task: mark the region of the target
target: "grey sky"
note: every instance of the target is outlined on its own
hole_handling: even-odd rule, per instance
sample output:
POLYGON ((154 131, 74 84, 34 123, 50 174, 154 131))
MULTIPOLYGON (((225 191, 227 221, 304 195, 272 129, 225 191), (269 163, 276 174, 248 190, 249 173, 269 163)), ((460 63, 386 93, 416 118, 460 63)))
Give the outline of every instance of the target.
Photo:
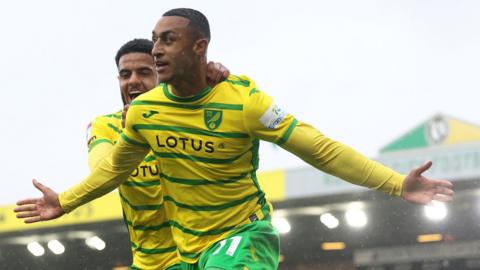
MULTIPOLYGON (((313 1, 174 1, 48 1, 3 1, 0 5, 0 78, 4 100, 0 110, 2 121, 0 162, 3 175, 0 204, 8 204, 26 196, 38 194, 31 185, 31 178, 36 177, 59 192, 85 177, 88 171, 84 128, 95 115, 110 113, 121 108, 114 56, 118 48, 125 42, 136 37, 150 38, 152 28, 163 12, 174 7, 191 7, 203 11, 210 20, 212 33, 208 59, 223 62, 234 74, 245 74, 255 80, 260 89, 275 97, 278 104, 301 120, 311 123, 327 135, 350 145, 369 156, 375 156, 379 148, 435 113, 440 112, 472 122, 480 123, 478 101, 480 85, 480 1, 433 0, 429 1, 357 0, 313 1)), ((305 166, 301 161, 268 144, 262 144, 261 167, 265 169, 305 166)))

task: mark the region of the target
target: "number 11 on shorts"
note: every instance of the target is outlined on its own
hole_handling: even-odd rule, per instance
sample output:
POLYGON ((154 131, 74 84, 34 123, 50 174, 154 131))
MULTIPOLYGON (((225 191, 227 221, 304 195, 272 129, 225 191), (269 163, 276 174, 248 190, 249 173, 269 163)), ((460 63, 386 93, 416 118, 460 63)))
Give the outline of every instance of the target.
POLYGON ((242 238, 241 236, 233 236, 233 237, 220 241, 220 246, 211 254, 214 255, 218 254, 227 243, 228 242, 230 242, 229 246, 225 253, 230 256, 233 256, 242 238))

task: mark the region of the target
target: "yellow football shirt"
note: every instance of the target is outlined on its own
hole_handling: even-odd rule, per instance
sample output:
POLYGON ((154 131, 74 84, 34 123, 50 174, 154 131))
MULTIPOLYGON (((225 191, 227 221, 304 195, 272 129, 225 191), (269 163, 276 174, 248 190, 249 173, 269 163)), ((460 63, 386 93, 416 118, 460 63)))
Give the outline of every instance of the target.
MULTIPOLYGON (((124 220, 127 226, 132 246, 133 263, 132 268, 137 269, 164 269, 179 262, 168 221, 164 210, 159 176, 160 172, 156 158, 152 155, 147 155, 143 161, 132 173, 129 178, 118 187, 120 197, 124 215, 124 220)), ((121 121, 121 111, 112 114, 96 117, 90 124, 88 128, 89 164, 92 169, 96 167, 96 163, 108 154, 118 140, 122 132, 121 121)))
POLYGON ((314 167, 356 184, 383 191, 396 196, 401 195, 404 177, 392 170, 365 157, 349 147, 328 138, 311 126, 299 121, 276 105, 270 97, 257 89, 253 81, 245 77, 230 76, 227 80, 192 97, 180 98, 172 94, 170 86, 164 84, 136 98, 130 107, 124 132, 110 155, 101 162, 92 174, 79 184, 60 194, 59 199, 62 208, 67 212, 117 187, 150 150, 157 158, 159 162, 164 204, 178 251, 184 261, 191 263, 196 261, 201 252, 217 241, 225 238, 239 227, 250 222, 252 215, 259 219, 270 219, 271 207, 256 180, 259 139, 276 143, 298 156, 314 167))
POLYGON ((259 139, 275 142, 285 141, 289 130, 297 124, 293 117, 272 104, 271 98, 255 88, 254 82, 246 78, 231 76, 229 79, 217 85, 214 89, 208 88, 192 98, 180 98, 173 95, 167 84, 163 84, 136 99, 130 106, 129 113, 133 123, 122 137, 128 141, 148 144, 159 161, 164 194, 165 206, 170 222, 175 241, 184 260, 194 262, 202 251, 211 244, 225 238, 240 226, 250 222, 249 217, 256 213, 258 219, 270 218, 271 207, 258 183, 257 176, 259 139))

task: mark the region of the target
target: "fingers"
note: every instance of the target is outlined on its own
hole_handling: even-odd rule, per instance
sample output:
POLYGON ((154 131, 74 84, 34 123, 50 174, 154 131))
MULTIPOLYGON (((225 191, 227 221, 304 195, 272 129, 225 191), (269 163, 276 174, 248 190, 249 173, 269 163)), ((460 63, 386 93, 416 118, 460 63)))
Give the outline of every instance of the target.
POLYGON ((215 67, 217 72, 216 71, 215 77, 215 81, 218 82, 222 81, 224 79, 223 74, 226 68, 220 63, 215 63, 215 67))
POLYGON ((453 185, 450 181, 446 180, 431 180, 436 186, 443 187, 451 189, 453 188, 453 185))
POLYGON ((449 183, 442 183, 444 182, 436 183, 435 182, 436 186, 436 193, 447 195, 452 195, 452 197, 454 193, 452 189, 453 185, 447 181, 449 183), (449 184, 451 185, 448 185, 449 184))
POLYGON ((35 216, 35 217, 24 220, 24 223, 30 224, 28 223, 33 223, 41 221, 43 221, 43 218, 40 216, 35 216))
POLYGON ((436 185, 435 192, 432 199, 435 200, 443 202, 449 202, 453 200, 454 192, 452 189, 453 185, 451 182, 444 180, 433 180, 434 184, 436 185))
POLYGON ((453 198, 454 194, 454 191, 449 187, 447 187, 437 186, 435 192, 437 194, 438 194, 451 197, 453 198))
POLYGON ((227 79, 230 74, 230 71, 224 66, 220 63, 216 63, 216 66, 218 70, 218 74, 217 81, 219 82, 224 80, 227 79))
MULTIPOLYGON (((20 219, 29 218, 24 221, 26 223, 31 223, 41 221, 42 219, 40 215, 40 211, 38 211, 36 205, 32 204, 28 204, 30 205, 22 205, 18 207, 14 208, 14 212, 17 212, 16 217, 20 219)), ((25 200, 20 203, 22 203, 27 201, 29 200, 25 200)), ((18 204, 21 202, 17 203, 18 204)))
POLYGON ((36 188, 44 194, 48 192, 49 188, 45 186, 39 182, 35 179, 33 179, 32 182, 35 187, 36 188))
POLYGON ((447 196, 439 194, 437 194, 432 197, 432 200, 434 200, 442 202, 449 202, 453 200, 453 197, 451 196, 447 196))
POLYGON ((14 212, 19 213, 17 212, 33 211, 37 209, 36 205, 34 204, 27 204, 29 205, 24 205, 14 208, 14 212))
POLYGON ((220 79, 219 77, 219 81, 222 80, 223 80, 227 79, 230 74, 230 72, 225 66, 220 63, 216 63, 218 68, 220 79))
MULTIPOLYGON (((21 205, 31 204, 35 204, 41 199, 39 198, 30 198, 28 199, 24 199, 19 201, 18 200, 16 204, 20 206, 21 205)), ((17 209, 16 207, 15 209, 17 209)))
POLYGON ((207 65, 207 81, 213 86, 218 83, 224 80, 228 77, 230 73, 228 69, 220 63, 210 62, 207 65))
POLYGON ((40 216, 40 212, 38 211, 29 211, 27 212, 23 212, 16 215, 17 218, 28 218, 33 217, 40 216))
POLYGON ((424 172, 428 170, 432 165, 432 161, 429 161, 427 162, 423 165, 420 167, 413 170, 411 171, 415 174, 413 175, 419 176, 424 172))
POLYGON ((207 64, 207 80, 212 80, 213 82, 213 76, 215 69, 215 63, 211 61, 207 64))
POLYGON ((227 69, 223 71, 222 75, 224 79, 227 79, 230 74, 230 71, 227 69))

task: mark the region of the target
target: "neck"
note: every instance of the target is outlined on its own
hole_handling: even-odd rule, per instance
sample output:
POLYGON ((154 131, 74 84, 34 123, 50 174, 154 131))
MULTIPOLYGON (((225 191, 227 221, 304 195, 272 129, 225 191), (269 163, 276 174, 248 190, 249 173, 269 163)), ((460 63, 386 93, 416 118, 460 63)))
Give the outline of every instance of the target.
POLYGON ((186 97, 193 96, 199 93, 203 90, 208 86, 206 76, 206 65, 200 65, 197 67, 195 67, 184 75, 181 79, 173 81, 171 84, 173 87, 172 92, 177 96, 182 97, 186 97))

